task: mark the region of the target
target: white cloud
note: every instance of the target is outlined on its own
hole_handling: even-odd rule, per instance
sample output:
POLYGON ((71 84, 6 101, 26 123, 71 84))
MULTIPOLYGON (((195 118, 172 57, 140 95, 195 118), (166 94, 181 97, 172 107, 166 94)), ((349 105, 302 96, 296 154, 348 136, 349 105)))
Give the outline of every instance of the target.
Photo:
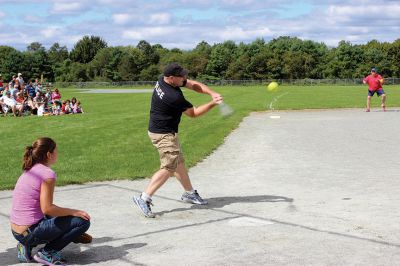
POLYGON ((78 12, 82 10, 84 6, 81 2, 59 2, 55 1, 51 10, 52 13, 74 13, 78 12))
POLYGON ((350 21, 354 20, 356 18, 361 18, 370 19, 371 21, 390 18, 394 18, 399 19, 400 6, 397 2, 397 4, 393 4, 378 6, 380 7, 371 8, 371 6, 353 6, 355 5, 339 6, 331 5, 328 9, 328 16, 335 18, 341 18, 341 20, 350 21))
POLYGON ((399 38, 400 26, 400 2, 389 0, 355 0, 351 2, 342 0, 329 0, 325 1, 305 0, 298 2, 283 0, 260 1, 256 0, 133 0, 91 0, 85 1, 69 0, 0 0, 2 7, 0 14, 2 31, 11 31, 14 35, 3 35, 2 42, 22 50, 32 41, 37 41, 48 47, 57 42, 70 48, 85 35, 94 35, 102 37, 110 45, 132 45, 132 41, 145 40, 153 44, 157 43, 169 48, 177 47, 184 49, 194 48, 200 41, 204 40, 211 44, 231 40, 237 42, 250 42, 258 38, 263 38, 267 41, 280 36, 291 36, 325 43, 331 46, 337 45, 339 41, 344 40, 356 43, 365 43, 373 39, 381 41, 393 41, 399 38), (15 4, 22 13, 29 14, 21 20, 5 19, 15 8, 15 4), (301 6, 301 2, 308 6, 297 17, 294 7, 301 6), (38 15, 30 10, 22 8, 27 5, 31 8, 34 3, 42 13, 38 15), (290 13, 291 17, 282 16, 286 11, 290 13), (14 38, 17 33, 18 39, 14 38))
POLYGON ((62 31, 63 30, 59 27, 55 26, 50 26, 40 31, 40 33, 43 37, 47 39, 55 37, 61 35, 62 31))
POLYGON ((65 36, 67 35, 62 35, 62 37, 59 37, 57 43, 58 41, 60 45, 66 45, 71 50, 74 46, 83 36, 81 35, 71 35, 65 36))
POLYGON ((142 27, 142 28, 135 30, 127 30, 123 31, 122 36, 123 38, 135 40, 147 40, 149 39, 166 37, 172 34, 177 32, 176 28, 172 27, 142 27))
POLYGON ((132 21, 135 16, 130 15, 132 14, 122 13, 117 13, 119 14, 115 14, 112 16, 114 23, 119 24, 121 25, 126 24, 131 21, 132 21))
POLYGON ((241 27, 226 27, 226 28, 215 33, 213 35, 219 39, 224 40, 228 40, 245 41, 257 38, 257 37, 261 38, 262 37, 271 37, 273 34, 270 29, 266 27, 257 29, 244 29, 241 27))
POLYGON ((112 16, 112 18, 114 23, 120 25, 134 25, 132 24, 144 26, 145 25, 166 25, 170 23, 171 19, 171 15, 168 13, 157 13, 151 14, 148 16, 143 16, 130 13, 117 13, 112 16))
POLYGON ((157 14, 152 14, 151 13, 149 22, 155 24, 167 24, 169 23, 171 19, 171 15, 167 13, 155 13, 157 14))

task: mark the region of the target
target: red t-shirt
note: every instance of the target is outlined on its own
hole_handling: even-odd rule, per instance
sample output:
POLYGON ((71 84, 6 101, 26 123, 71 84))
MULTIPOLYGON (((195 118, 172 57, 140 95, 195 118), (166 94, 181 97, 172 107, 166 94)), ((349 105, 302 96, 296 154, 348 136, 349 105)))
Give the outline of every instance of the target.
POLYGON ((382 89, 382 85, 380 81, 382 79, 384 79, 378 74, 375 76, 374 76, 371 74, 364 78, 364 80, 369 86, 369 90, 374 91, 381 89, 382 89))

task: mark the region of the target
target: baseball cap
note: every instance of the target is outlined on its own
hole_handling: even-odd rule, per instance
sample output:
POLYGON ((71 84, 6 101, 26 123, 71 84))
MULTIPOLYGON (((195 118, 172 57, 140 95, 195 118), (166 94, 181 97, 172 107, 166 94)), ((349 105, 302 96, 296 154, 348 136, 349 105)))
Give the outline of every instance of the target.
POLYGON ((371 70, 371 72, 377 72, 377 70, 374 66, 371 70))
POLYGON ((168 77, 169 76, 182 76, 182 77, 187 75, 188 73, 188 71, 182 67, 177 63, 170 63, 165 67, 163 72, 164 76, 168 77))

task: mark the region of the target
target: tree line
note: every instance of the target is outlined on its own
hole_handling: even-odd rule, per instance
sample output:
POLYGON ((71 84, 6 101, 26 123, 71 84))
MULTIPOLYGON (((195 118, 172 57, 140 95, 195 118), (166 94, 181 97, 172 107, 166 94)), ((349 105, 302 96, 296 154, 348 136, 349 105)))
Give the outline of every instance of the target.
POLYGON ((27 46, 26 51, 19 51, 9 46, 0 46, 0 72, 5 80, 10 80, 12 76, 19 72, 23 73, 25 79, 32 79, 43 76, 48 82, 107 81, 123 81, 156 80, 165 65, 170 62, 178 62, 188 69, 190 77, 203 80, 216 80, 220 79, 235 80, 266 79, 292 79, 359 78, 367 75, 372 67, 376 67, 381 74, 386 77, 400 77, 400 38, 391 43, 372 40, 365 44, 355 45, 345 41, 340 41, 337 47, 328 47, 326 44, 292 37, 283 36, 267 42, 262 39, 257 39, 249 44, 228 41, 211 45, 204 41, 200 42, 193 50, 168 49, 159 44, 152 45, 143 39, 135 46, 119 46, 111 47, 99 36, 85 36, 76 43, 71 51, 55 42, 47 51, 40 42, 34 42, 27 46))

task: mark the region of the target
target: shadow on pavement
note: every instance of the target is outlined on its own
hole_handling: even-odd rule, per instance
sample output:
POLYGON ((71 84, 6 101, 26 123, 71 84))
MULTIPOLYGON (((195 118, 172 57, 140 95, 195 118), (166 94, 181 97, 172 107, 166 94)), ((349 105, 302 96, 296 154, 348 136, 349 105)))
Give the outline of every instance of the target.
POLYGON ((168 213, 184 211, 196 209, 211 209, 222 208, 228 205, 238 203, 249 203, 272 202, 286 202, 293 203, 294 199, 281 196, 267 195, 256 195, 254 196, 249 196, 227 197, 223 197, 209 198, 206 200, 210 203, 207 205, 191 205, 187 208, 178 208, 166 211, 159 212, 155 214, 161 216, 168 213))
MULTIPOLYGON (((284 196, 262 195, 258 195, 254 196, 234 197, 224 197, 210 198, 208 199, 209 205, 208 203, 209 208, 223 208, 224 206, 236 203, 249 203, 270 202, 288 202, 292 203, 294 201, 292 198, 282 197, 284 196)), ((196 206, 198 205, 194 205, 192 206, 196 206)))
MULTIPOLYGON (((115 260, 122 260, 132 265, 144 265, 125 259, 124 257, 129 254, 131 249, 135 249, 140 248, 148 244, 145 243, 137 243, 125 244, 121 246, 114 246, 106 245, 96 246, 92 246, 92 244, 86 245, 88 249, 81 251, 81 247, 85 245, 78 245, 71 243, 62 251, 65 258, 69 264, 85 265, 90 264, 103 262, 115 260)), ((15 247, 9 248, 4 252, 0 252, 1 265, 6 265, 19 264, 17 257, 17 250, 16 246, 17 242, 15 242, 15 247)), ((111 237, 102 237, 104 238, 93 239, 93 244, 102 243, 116 240, 111 237)), ((43 245, 41 245, 33 249, 33 256, 37 251, 43 245)))
POLYGON ((16 249, 17 242, 15 242, 15 247, 9 248, 4 252, 0 252, 1 264, 2 265, 6 265, 17 264, 19 263, 17 257, 17 247, 16 249))
POLYGON ((90 264, 104 262, 109 261, 110 265, 118 263, 110 261, 117 260, 121 260, 126 262, 132 265, 144 265, 133 261, 128 260, 125 256, 132 252, 128 250, 140 248, 148 244, 143 243, 132 243, 130 244, 126 244, 119 246, 101 245, 103 246, 92 246, 85 250, 81 251, 78 245, 71 246, 63 252, 63 255, 69 264, 85 265, 90 264))

